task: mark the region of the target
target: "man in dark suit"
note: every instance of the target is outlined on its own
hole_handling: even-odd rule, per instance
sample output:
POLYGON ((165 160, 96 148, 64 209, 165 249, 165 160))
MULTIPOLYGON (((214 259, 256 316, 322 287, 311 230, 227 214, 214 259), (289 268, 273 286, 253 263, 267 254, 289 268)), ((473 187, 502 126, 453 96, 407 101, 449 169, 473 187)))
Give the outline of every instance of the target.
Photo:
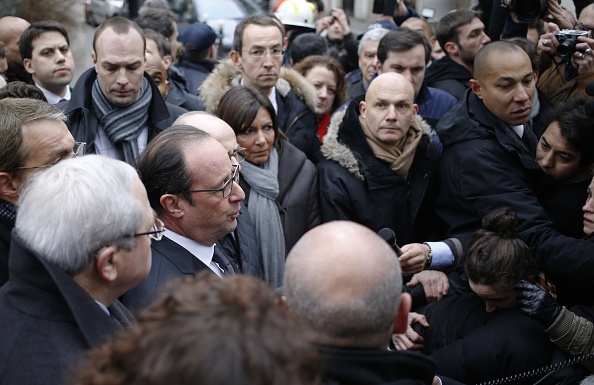
POLYGON ((71 370, 84 355, 84 350, 101 345, 112 332, 131 324, 133 317, 117 300, 119 296, 142 281, 150 270, 150 238, 158 239, 164 230, 156 220, 147 198, 146 192, 134 169, 122 162, 95 155, 74 159, 67 159, 35 175, 20 192, 19 211, 12 237, 10 264, 10 280, 0 290, 0 384, 64 384, 71 370))
POLYGON ((186 276, 195 277, 197 272, 208 269, 219 276, 235 273, 234 267, 214 243, 236 229, 241 203, 246 196, 237 183, 239 176, 239 166, 232 162, 224 147, 205 132, 194 127, 181 125, 169 128, 157 136, 149 145, 138 161, 138 170, 148 193, 151 205, 168 230, 162 241, 152 247, 153 266, 147 279, 122 297, 122 302, 132 309, 140 308, 151 304, 163 288, 172 278, 186 276))
MULTIPOLYGON (((260 251, 260 247, 255 234, 254 225, 246 206, 241 202, 240 215, 237 219, 237 228, 216 242, 222 251, 234 265, 237 270, 244 274, 263 277, 262 257, 260 251)), ((208 113, 200 111, 193 111, 180 116, 172 126, 187 125, 203 130, 223 145, 228 154, 232 164, 238 164, 245 158, 245 149, 240 147, 237 142, 235 132, 225 121, 208 113)))

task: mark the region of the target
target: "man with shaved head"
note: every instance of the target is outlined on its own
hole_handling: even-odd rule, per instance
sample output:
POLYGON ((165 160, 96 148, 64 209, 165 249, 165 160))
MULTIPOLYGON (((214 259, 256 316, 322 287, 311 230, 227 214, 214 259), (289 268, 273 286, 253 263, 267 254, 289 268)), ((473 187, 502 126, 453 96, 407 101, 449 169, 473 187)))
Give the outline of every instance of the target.
POLYGON ((431 384, 434 379, 435 363, 420 354, 404 351, 387 351, 391 333, 403 333, 406 329, 411 300, 409 294, 402 294, 402 279, 398 258, 386 242, 370 230, 358 224, 344 221, 336 221, 318 226, 304 235, 291 250, 287 258, 284 282, 286 300, 290 310, 305 326, 306 339, 317 347, 325 363, 325 383, 351 384, 358 383, 398 383, 404 380, 414 380, 418 383, 431 384))
POLYGON ((432 142, 417 115, 417 106, 414 102, 415 92, 409 80, 401 74, 388 72, 380 75, 371 83, 363 100, 355 99, 346 110, 336 113, 324 139, 323 152, 325 158, 318 165, 322 221, 347 220, 358 222, 376 232, 383 228, 393 229, 404 254, 400 257, 404 275, 413 275, 428 267, 436 267, 452 264, 461 248, 456 240, 432 242, 440 239, 433 216, 436 188, 437 165, 439 154, 436 144, 432 142))
POLYGON ((32 80, 31 75, 26 71, 23 65, 23 61, 19 52, 19 42, 21 34, 30 26, 29 22, 21 18, 12 16, 7 16, 0 18, 0 44, 4 46, 8 67, 5 73, 7 82, 11 82, 16 80, 31 84, 32 80))
POLYGON ((535 159, 537 140, 532 128, 531 115, 536 79, 530 59, 523 49, 507 41, 498 41, 487 45, 479 51, 475 59, 474 79, 470 80, 471 90, 467 92, 463 100, 442 119, 436 128, 444 147, 440 163, 440 181, 437 205, 437 213, 447 226, 447 235, 461 238, 465 245, 476 230, 481 229, 481 220, 488 213, 505 206, 517 214, 518 234, 540 258, 547 276, 555 278, 558 296, 569 287, 562 281, 566 279, 574 289, 580 283, 590 287, 594 281, 594 249, 582 241, 563 236, 554 229, 538 198, 543 191, 542 184, 545 177, 535 159))
MULTIPOLYGON (((240 205, 241 205, 240 214, 237 218, 237 226, 235 230, 217 241, 217 245, 221 248, 227 258, 234 263, 236 269, 244 274, 261 277, 263 275, 262 266, 262 258, 260 254, 260 248, 256 237, 253 223, 247 208, 241 200, 240 205)), ((174 122, 173 126, 185 125, 195 127, 206 132, 213 138, 223 145, 228 154, 230 159, 233 164, 237 164, 242 161, 245 149, 238 145, 234 131, 226 122, 215 116, 205 112, 188 112, 181 116, 174 122)))

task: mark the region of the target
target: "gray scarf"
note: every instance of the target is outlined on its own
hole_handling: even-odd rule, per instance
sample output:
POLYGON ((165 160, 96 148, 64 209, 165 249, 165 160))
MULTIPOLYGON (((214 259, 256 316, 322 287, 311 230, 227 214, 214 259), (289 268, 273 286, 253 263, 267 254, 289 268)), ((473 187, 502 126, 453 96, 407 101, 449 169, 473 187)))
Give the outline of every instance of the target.
POLYGON ((247 183, 251 187, 249 201, 248 210, 253 220, 257 239, 260 244, 264 266, 264 277, 266 282, 276 287, 282 287, 285 264, 285 244, 283 228, 276 200, 279 193, 278 175, 278 152, 274 147, 267 162, 259 167, 248 162, 242 163, 241 173, 247 183))
POLYGON ((92 100, 94 108, 108 138, 117 146, 121 149, 125 162, 134 165, 135 161, 139 154, 138 138, 142 131, 147 126, 148 118, 148 110, 152 97, 152 91, 147 79, 143 78, 142 89, 142 93, 139 99, 127 107, 119 108, 113 106, 100 89, 97 79, 92 86, 92 100))

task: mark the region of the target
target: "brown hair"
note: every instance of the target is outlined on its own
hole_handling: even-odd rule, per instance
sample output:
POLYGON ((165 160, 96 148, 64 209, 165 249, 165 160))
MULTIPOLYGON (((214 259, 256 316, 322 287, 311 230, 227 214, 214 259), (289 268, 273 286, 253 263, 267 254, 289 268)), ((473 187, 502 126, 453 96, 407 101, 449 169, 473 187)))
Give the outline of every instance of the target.
POLYGON ((215 115, 231 126, 235 133, 237 135, 246 130, 253 122, 260 108, 264 108, 269 114, 272 121, 275 135, 275 146, 281 138, 285 135, 279 132, 276 113, 269 99, 265 96, 256 88, 239 86, 231 88, 221 99, 216 111, 215 115))
POLYGON ((331 112, 333 112, 345 102, 345 72, 341 65, 335 58, 328 56, 311 55, 296 64, 294 68, 304 76, 313 68, 317 66, 322 66, 334 73, 336 80, 336 94, 331 112))
POLYGON ((511 290, 516 283, 523 279, 532 279, 538 272, 538 261, 529 248, 516 234, 517 216, 515 212, 504 208, 493 211, 483 218, 482 223, 484 228, 476 232, 471 239, 464 262, 464 270, 469 279, 478 284, 491 285, 498 283, 503 290, 511 290))
POLYGON ((84 385, 159 385, 163 384, 192 385, 197 383, 213 385, 235 384, 240 385, 281 384, 294 385, 319 384, 320 362, 316 352, 302 337, 301 328, 290 316, 279 295, 268 285, 252 277, 237 275, 221 279, 211 273, 203 272, 197 281, 178 282, 152 306, 140 313, 137 324, 127 331, 122 331, 102 348, 91 351, 89 360, 79 371, 73 384, 84 385))

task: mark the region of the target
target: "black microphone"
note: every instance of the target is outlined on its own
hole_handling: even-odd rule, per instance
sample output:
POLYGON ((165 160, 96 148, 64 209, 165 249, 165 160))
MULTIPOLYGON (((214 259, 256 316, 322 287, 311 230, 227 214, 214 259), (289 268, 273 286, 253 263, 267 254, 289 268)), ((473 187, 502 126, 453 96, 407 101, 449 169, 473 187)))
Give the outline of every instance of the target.
POLYGON ((402 255, 403 253, 402 251, 397 244, 396 236, 394 231, 391 229, 387 228, 383 228, 379 230, 378 235, 388 243, 393 249, 398 257, 402 255))

